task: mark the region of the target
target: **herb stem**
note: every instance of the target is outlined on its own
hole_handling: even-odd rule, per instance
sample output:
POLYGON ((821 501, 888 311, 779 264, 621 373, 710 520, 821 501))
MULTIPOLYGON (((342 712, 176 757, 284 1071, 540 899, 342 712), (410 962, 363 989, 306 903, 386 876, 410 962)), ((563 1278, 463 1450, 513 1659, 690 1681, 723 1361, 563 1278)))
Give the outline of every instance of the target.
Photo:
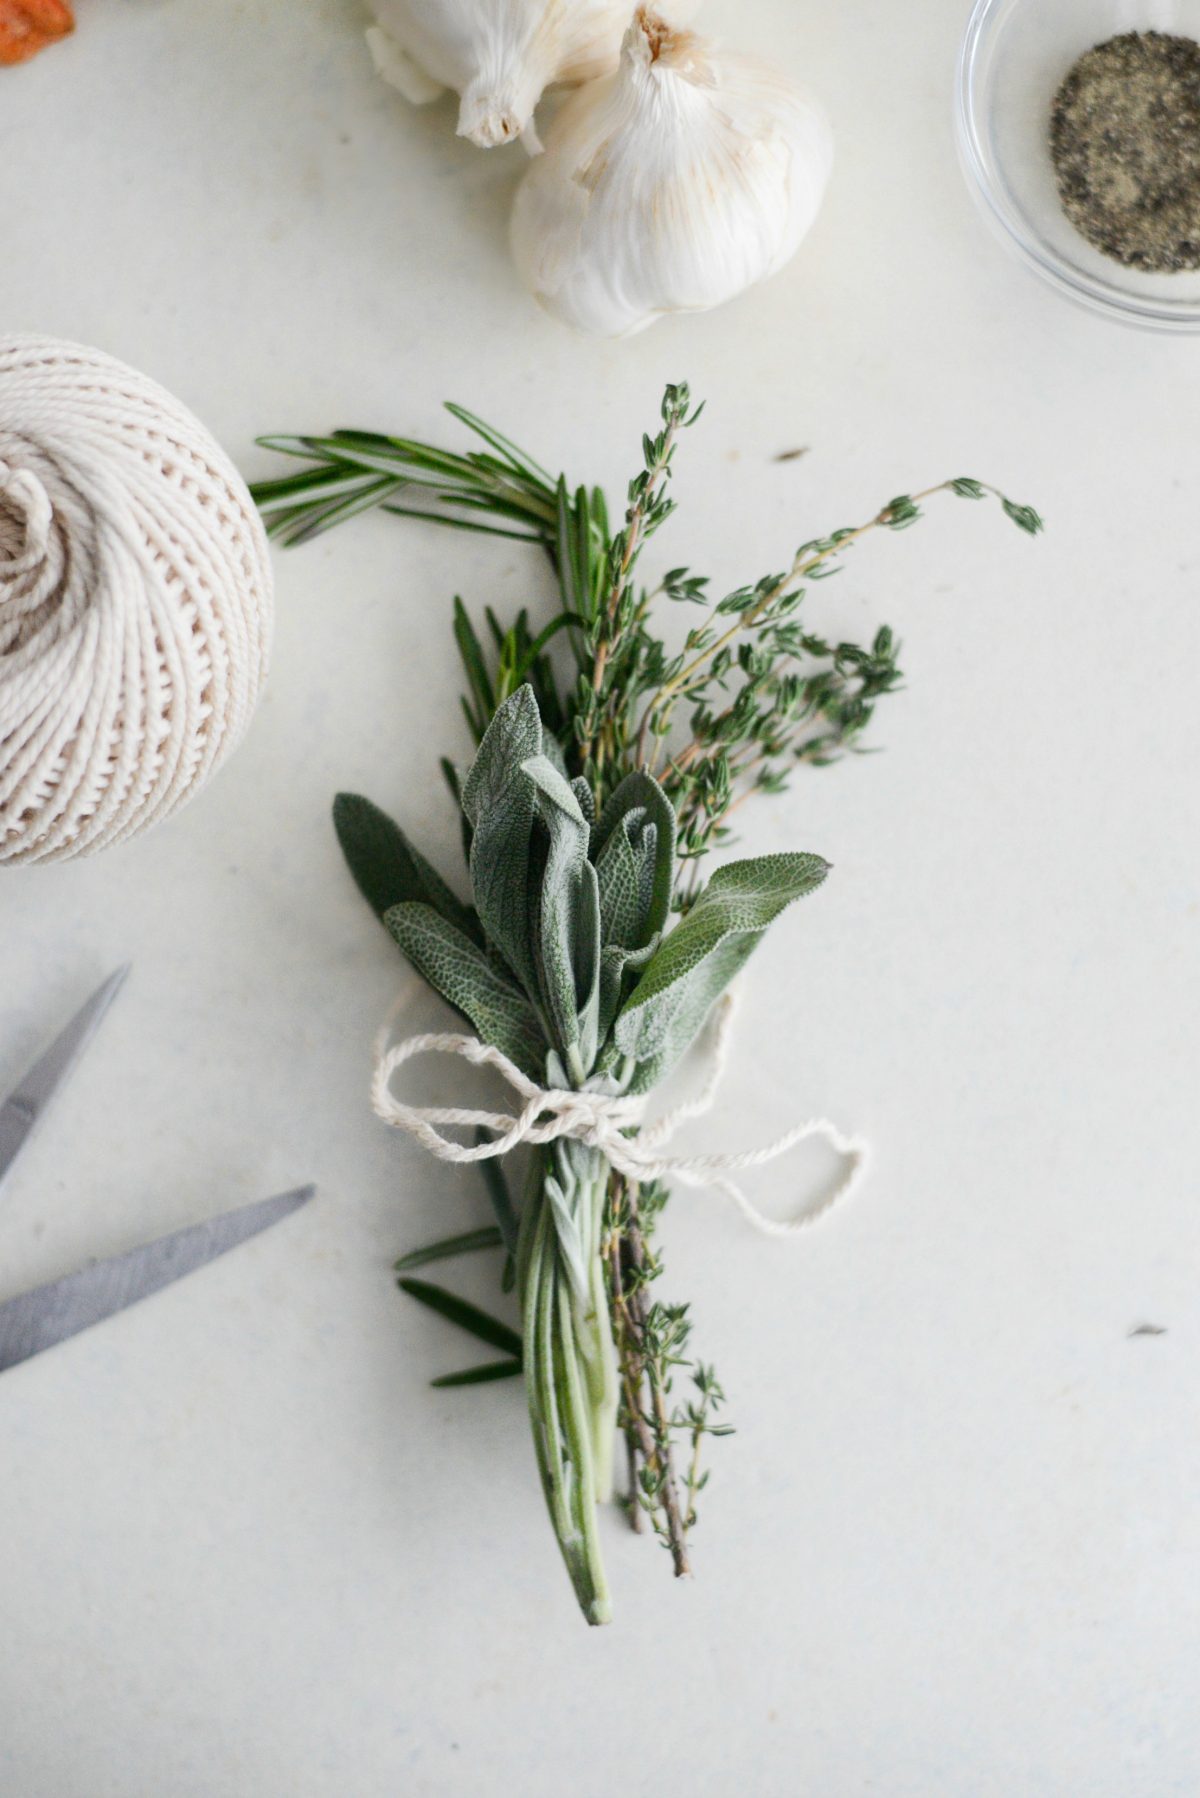
POLYGON ((600 785, 606 749, 614 755, 618 746, 612 736, 614 694, 605 697, 606 678, 611 660, 623 637, 623 622, 637 631, 648 603, 644 597, 634 609, 632 618, 623 621, 631 574, 646 540, 672 507, 661 495, 667 480, 679 430, 699 415, 687 416, 689 400, 687 388, 668 389, 663 406, 663 429, 656 439, 644 441, 645 468, 631 485, 624 527, 610 546, 608 593, 599 613, 592 641, 593 665, 590 702, 580 736, 581 764, 594 785, 600 785))
POLYGON ((624 1423, 629 1471, 629 1505, 632 1530, 640 1533, 643 1504, 639 1496, 637 1465, 639 1456, 651 1474, 656 1470, 658 1459, 655 1442, 642 1408, 641 1391, 643 1372, 637 1353, 636 1329, 622 1278, 622 1232, 614 1228, 610 1238, 607 1254, 612 1285, 614 1319, 625 1405, 624 1423))
MULTIPOLYGON (((653 1409, 656 1465, 661 1477, 660 1492, 668 1542, 677 1578, 691 1573, 670 1439, 671 1420, 667 1409, 663 1372, 655 1356, 643 1353, 644 1369, 653 1409)), ((636 1188, 626 1182, 627 1223, 624 1242, 628 1257, 639 1278, 631 1295, 630 1308, 640 1347, 644 1351, 647 1338, 647 1302, 642 1278, 646 1267, 645 1246, 639 1219, 636 1188)))
MULTIPOLYGON (((875 529, 897 525, 896 500, 891 502, 864 524, 846 529, 815 547, 805 545, 797 554, 790 569, 767 587, 758 601, 735 619, 725 631, 702 649, 650 699, 638 729, 639 765, 646 766, 643 754, 646 734, 655 715, 666 705, 669 713, 703 675, 714 657, 745 631, 760 623, 765 613, 806 576, 875 529)), ((906 498, 906 504, 912 508, 954 485, 947 480, 906 498)), ((665 731, 656 732, 656 749, 649 765, 653 773, 665 731)))
POLYGON ((630 1425, 625 1431, 629 1494, 627 1510, 631 1530, 637 1535, 643 1532, 642 1509, 637 1497, 637 1481, 638 1449, 636 1437, 630 1425))
POLYGON ((595 1407, 589 1398, 587 1368, 582 1365, 569 1280, 549 1202, 544 1192, 545 1162, 538 1156, 531 1167, 522 1222, 521 1272, 526 1386, 534 1444, 549 1513, 564 1561, 581 1608, 589 1623, 600 1624, 611 1621, 611 1602, 598 1538, 596 1512, 595 1407))

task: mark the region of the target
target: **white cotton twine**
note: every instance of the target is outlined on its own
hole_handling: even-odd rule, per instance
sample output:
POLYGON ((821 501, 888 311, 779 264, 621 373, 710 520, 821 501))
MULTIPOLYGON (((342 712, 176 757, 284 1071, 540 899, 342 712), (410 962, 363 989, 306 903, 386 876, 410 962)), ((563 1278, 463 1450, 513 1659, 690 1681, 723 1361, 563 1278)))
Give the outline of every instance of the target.
POLYGON ((682 1122, 705 1114, 711 1107, 726 1065, 733 1012, 733 999, 727 994, 719 1003, 707 1056, 709 1068, 701 1091, 642 1128, 647 1098, 540 1087, 499 1050, 476 1037, 457 1034, 419 1034, 388 1048, 386 1024, 377 1045, 371 1097, 375 1111, 386 1123, 411 1135, 439 1160, 465 1164, 502 1156, 521 1143, 542 1144, 569 1137, 598 1150, 615 1170, 638 1183, 667 1177, 690 1187, 707 1187, 725 1195, 761 1233, 778 1237, 792 1236, 816 1223, 859 1185, 869 1169, 870 1147, 863 1139, 847 1137, 825 1118, 805 1120, 765 1147, 738 1153, 683 1157, 658 1154, 682 1122), (459 1056, 471 1064, 495 1068, 526 1103, 517 1116, 469 1108, 406 1105, 390 1091, 396 1069, 414 1057, 431 1052, 459 1056), (778 1221, 763 1214, 726 1174, 773 1160, 814 1136, 824 1139, 851 1164, 845 1176, 821 1199, 778 1221), (440 1133, 438 1125, 485 1129, 493 1139, 470 1147, 440 1133))
POLYGON ((0 338, 0 863, 55 861, 98 851, 165 818, 199 788, 240 739, 252 715, 266 672, 271 637, 273 587, 266 537, 245 483, 205 426, 161 386, 102 352, 47 337, 0 338))

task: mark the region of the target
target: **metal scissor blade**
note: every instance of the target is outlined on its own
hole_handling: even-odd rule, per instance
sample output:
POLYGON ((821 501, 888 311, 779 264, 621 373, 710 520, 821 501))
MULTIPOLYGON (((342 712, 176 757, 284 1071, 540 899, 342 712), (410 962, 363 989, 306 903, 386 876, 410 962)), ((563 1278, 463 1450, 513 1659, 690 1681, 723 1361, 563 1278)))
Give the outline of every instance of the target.
POLYGON ((316 1188, 309 1185, 236 1209, 70 1275, 0 1304, 0 1373, 123 1310, 199 1268, 296 1211, 313 1197, 316 1188))
POLYGON ((11 1095, 0 1106, 0 1186, 42 1114, 90 1040, 129 972, 127 963, 110 976, 85 1003, 51 1045, 27 1072, 11 1095))

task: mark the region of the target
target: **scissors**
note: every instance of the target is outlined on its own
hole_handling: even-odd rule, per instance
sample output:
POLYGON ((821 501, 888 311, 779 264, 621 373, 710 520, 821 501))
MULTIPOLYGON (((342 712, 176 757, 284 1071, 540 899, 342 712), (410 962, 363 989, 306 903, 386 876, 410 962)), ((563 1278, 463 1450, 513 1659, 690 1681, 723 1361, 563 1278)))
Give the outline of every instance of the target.
MULTIPOLYGON (((107 1260, 92 1262, 82 1270, 0 1303, 0 1373, 114 1315, 199 1268, 295 1212, 312 1198, 316 1188, 310 1184, 222 1214, 107 1260)), ((92 1037, 129 972, 128 965, 116 971, 91 996, 0 1107, 0 1185, 92 1037)))

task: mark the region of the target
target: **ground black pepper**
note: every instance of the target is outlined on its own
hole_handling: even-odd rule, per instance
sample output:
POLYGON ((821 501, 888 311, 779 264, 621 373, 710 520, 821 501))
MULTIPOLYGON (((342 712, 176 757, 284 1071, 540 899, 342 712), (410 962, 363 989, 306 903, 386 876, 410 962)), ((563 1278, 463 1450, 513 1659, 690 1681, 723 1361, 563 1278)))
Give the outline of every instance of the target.
POLYGON ((1200 44, 1189 38, 1151 31, 1117 36, 1092 48, 1075 62, 1056 94, 1051 113, 1051 148, 1060 199, 1071 222, 1100 251, 1129 266, 1157 272, 1200 268, 1200 44))

